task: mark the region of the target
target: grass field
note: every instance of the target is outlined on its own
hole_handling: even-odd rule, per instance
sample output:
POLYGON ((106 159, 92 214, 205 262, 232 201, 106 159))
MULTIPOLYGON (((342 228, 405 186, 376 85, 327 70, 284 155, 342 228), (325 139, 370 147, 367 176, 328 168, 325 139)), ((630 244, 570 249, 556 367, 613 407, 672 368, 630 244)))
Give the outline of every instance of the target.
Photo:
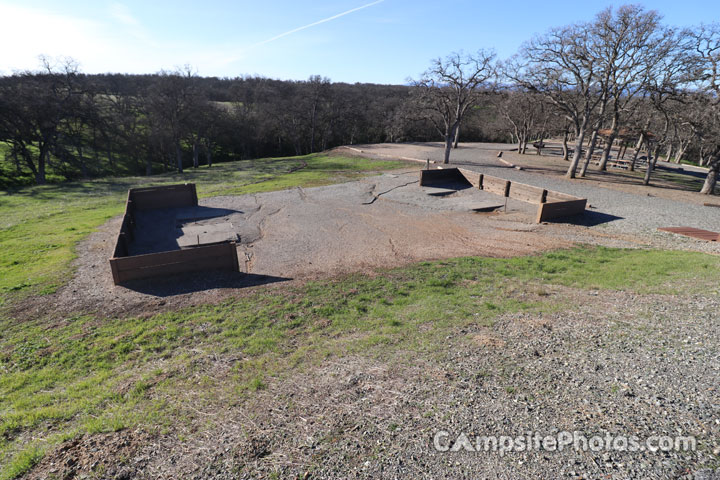
MULTIPOLYGON (((552 312, 573 307, 563 299, 547 294, 550 284, 579 289, 624 289, 640 293, 716 292, 720 283, 720 258, 696 253, 579 247, 536 256, 507 259, 469 258, 430 262, 379 272, 375 276, 353 275, 282 288, 257 288, 249 294, 220 303, 149 315, 104 319, 80 312, 59 322, 41 318, 20 322, 7 317, 0 319, 0 480, 15 478, 32 468, 49 449, 67 439, 85 433, 116 431, 132 427, 152 432, 171 431, 179 424, 205 428, 209 420, 198 413, 236 406, 273 381, 326 360, 354 354, 386 358, 395 362, 410 361, 416 355, 443 355, 443 340, 471 325, 491 325, 499 316, 515 312, 552 312), (212 368, 215 364, 229 365, 222 372, 212 368)), ((54 290, 69 273, 74 245, 100 224, 121 211, 124 194, 129 186, 188 181, 197 182, 200 196, 252 192, 331 183, 399 164, 323 156, 234 163, 187 173, 150 178, 126 178, 32 188, 0 194, 0 283, 5 303, 20 301, 27 295, 40 295, 54 290)))

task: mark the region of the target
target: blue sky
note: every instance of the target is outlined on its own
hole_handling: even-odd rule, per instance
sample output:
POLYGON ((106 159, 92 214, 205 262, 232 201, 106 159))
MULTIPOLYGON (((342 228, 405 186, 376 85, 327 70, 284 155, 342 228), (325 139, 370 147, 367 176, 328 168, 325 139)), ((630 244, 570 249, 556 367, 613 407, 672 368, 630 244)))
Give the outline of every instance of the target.
MULTIPOLYGON (((301 80, 315 74, 346 82, 403 83, 410 77, 417 77, 427 66, 430 59, 460 50, 494 49, 501 58, 512 55, 524 40, 551 27, 590 19, 602 8, 623 3, 572 1, 508 1, 434 0, 295 0, 233 1, 145 0, 102 1, 0 0, 0 16, 3 26, 0 32, 0 73, 8 74, 16 70, 35 69, 39 66, 38 55, 69 56, 78 61, 82 71, 90 73, 111 72, 149 73, 190 64, 202 76, 260 75, 275 78, 301 80)), ((720 1, 667 1, 640 2, 647 8, 658 10, 669 25, 684 26, 720 20, 720 1)))

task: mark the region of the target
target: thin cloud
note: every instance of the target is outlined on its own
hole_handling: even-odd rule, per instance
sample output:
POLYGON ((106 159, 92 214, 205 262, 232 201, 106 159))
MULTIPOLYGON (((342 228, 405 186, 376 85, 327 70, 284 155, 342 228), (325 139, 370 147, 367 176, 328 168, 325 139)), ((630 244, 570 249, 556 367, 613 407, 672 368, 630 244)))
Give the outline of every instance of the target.
POLYGON ((113 18, 123 24, 127 26, 134 27, 139 27, 140 23, 131 13, 129 8, 125 5, 120 3, 113 3, 109 8, 110 13, 113 18))
POLYGON ((250 45, 247 49, 255 48, 277 40, 287 36, 312 27, 329 22, 336 19, 381 3, 386 0, 376 0, 376 1, 357 7, 321 20, 296 28, 277 35, 275 36, 257 43, 250 45))
POLYGON ((132 13, 128 7, 124 4, 116 2, 109 6, 109 10, 110 16, 130 34, 139 40, 155 47, 159 46, 157 42, 153 41, 152 37, 137 18, 132 13))

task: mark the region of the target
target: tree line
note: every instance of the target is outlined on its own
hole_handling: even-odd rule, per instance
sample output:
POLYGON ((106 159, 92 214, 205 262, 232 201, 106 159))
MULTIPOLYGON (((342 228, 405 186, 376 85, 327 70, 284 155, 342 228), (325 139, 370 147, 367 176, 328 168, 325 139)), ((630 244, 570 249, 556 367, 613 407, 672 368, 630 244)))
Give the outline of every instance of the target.
POLYGON ((332 83, 327 79, 316 75, 305 81, 284 81, 253 77, 226 79, 198 77, 190 67, 151 75, 83 75, 71 59, 55 64, 45 59, 43 71, 18 73, 0 78, 0 180, 6 184, 30 182, 41 184, 51 180, 110 175, 145 174, 187 168, 227 160, 306 154, 345 144, 403 141, 411 138, 430 139, 432 135, 418 126, 403 127, 396 116, 408 93, 407 86, 332 83))
POLYGON ((536 140, 541 147, 543 139, 553 136, 562 137, 563 157, 569 161, 567 178, 585 175, 593 159, 597 159, 598 170, 606 170, 614 144, 626 149, 628 141, 635 144, 630 169, 634 168, 639 151, 647 150, 645 184, 649 183, 655 163, 660 155, 677 162, 689 157, 710 170, 700 193, 713 194, 720 165, 720 23, 680 29, 664 25, 660 14, 637 5, 625 5, 616 9, 608 8, 597 14, 593 20, 551 29, 525 42, 514 56, 503 61, 491 62, 492 55, 484 50, 468 55, 453 54, 438 60, 414 83, 420 103, 446 128, 437 130, 445 141, 446 163, 469 108, 489 101, 511 129, 510 135, 518 144, 518 152, 525 153, 528 142, 536 140))
POLYGON ((563 155, 568 161, 567 177, 584 176, 594 160, 600 170, 606 169, 615 145, 633 147, 631 169, 641 150, 646 150, 646 183, 659 156, 674 161, 691 160, 710 169, 702 193, 713 193, 720 162, 720 23, 681 29, 665 25, 660 14, 635 4, 602 10, 592 20, 551 29, 526 41, 512 58, 498 60, 490 49, 470 54, 456 53, 432 61, 429 69, 406 85, 344 84, 316 75, 305 81, 286 81, 257 77, 219 78, 200 77, 189 67, 147 75, 84 75, 71 59, 57 63, 43 58, 41 70, 0 77, 0 185, 106 175, 143 174, 183 169, 225 160, 308 154, 347 144, 444 140, 446 162, 459 141, 512 141, 523 154, 530 143, 553 137, 562 139, 563 155))

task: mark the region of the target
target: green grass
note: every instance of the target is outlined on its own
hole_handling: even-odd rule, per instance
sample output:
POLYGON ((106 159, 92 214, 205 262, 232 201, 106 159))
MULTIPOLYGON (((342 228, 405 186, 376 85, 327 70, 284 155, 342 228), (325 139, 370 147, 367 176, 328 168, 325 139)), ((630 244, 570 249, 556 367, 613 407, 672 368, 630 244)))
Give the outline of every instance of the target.
POLYGON ((356 178, 369 172, 404 167, 403 163, 322 155, 224 163, 210 168, 189 169, 183 174, 169 174, 146 177, 107 178, 98 180, 31 187, 0 192, 0 304, 29 295, 39 295, 52 292, 67 279, 71 272, 70 266, 76 243, 110 218, 122 213, 127 189, 132 187, 187 182, 196 182, 201 197, 225 194, 254 193, 302 186, 307 188, 356 178))
POLYGON ((445 339, 470 326, 491 325, 498 316, 513 312, 552 312, 569 306, 547 294, 528 295, 550 284, 596 289, 628 289, 633 291, 676 292, 681 284, 686 292, 716 291, 720 282, 720 258, 696 253, 594 248, 576 248, 534 256, 508 259, 464 258, 419 264, 385 271, 371 278, 359 274, 280 289, 267 288, 217 305, 208 305, 146 317, 116 318, 106 321, 83 314, 52 325, 43 319, 21 323, 8 320, 0 322, 0 462, 0 480, 29 469, 43 452, 66 438, 85 432, 108 432, 138 426, 148 429, 171 429, 174 423, 206 422, 196 412, 221 410, 266 387, 272 377, 307 368, 325 359, 352 354, 412 359, 418 355, 441 355, 447 347, 445 339), (231 366, 223 370, 212 367, 220 359, 231 366))
POLYGON ((495 266, 499 273, 527 281, 535 278, 547 283, 586 288, 638 291, 640 293, 697 293, 717 288, 709 279, 717 278, 717 271, 720 266, 720 257, 705 255, 692 252, 630 249, 620 250, 599 247, 591 250, 593 254, 589 255, 586 250, 577 248, 549 253, 541 257, 518 257, 495 266))

